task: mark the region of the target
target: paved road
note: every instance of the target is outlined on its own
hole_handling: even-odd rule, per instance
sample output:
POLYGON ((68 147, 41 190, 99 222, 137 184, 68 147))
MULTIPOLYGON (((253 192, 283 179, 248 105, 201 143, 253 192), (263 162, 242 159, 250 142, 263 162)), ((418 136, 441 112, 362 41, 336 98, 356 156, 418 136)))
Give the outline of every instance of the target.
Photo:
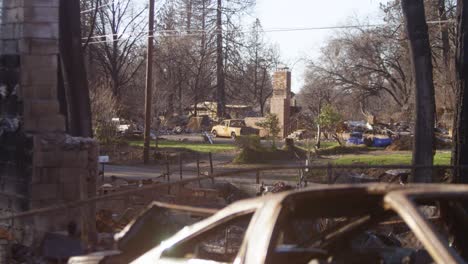
MULTIPOLYGON (((161 138, 164 138, 168 140, 179 141, 198 142, 202 142, 204 141, 201 133, 194 133, 190 134, 186 134, 174 135, 176 134, 168 135, 160 135, 161 138)), ((234 143, 234 140, 230 138, 221 138, 217 137, 219 138, 214 138, 214 143, 217 144, 230 144, 234 143)))
MULTIPOLYGON (((105 177, 115 176, 121 178, 132 180, 155 179, 166 172, 166 167, 163 165, 105 165, 105 177)), ((236 152, 223 152, 213 154, 213 161, 214 173, 219 173, 235 171, 247 167, 231 165, 227 166, 234 158, 236 152)), ((261 181, 269 184, 281 181, 286 181, 295 184, 298 178, 298 171, 284 171, 262 173, 261 181)), ((162 135, 160 136, 168 140, 196 142, 202 142, 203 138, 198 134, 183 134, 179 135, 162 135)), ((190 161, 183 164, 183 178, 188 178, 197 177, 197 166, 195 161, 190 161)), ((222 178, 231 181, 248 182, 255 183, 256 176, 254 172, 233 177, 222 178)), ((208 158, 202 156, 200 166, 201 175, 207 175, 210 170, 208 158)), ((175 164, 170 166, 172 174, 171 180, 179 180, 179 166, 175 164)), ((233 143, 234 140, 229 138, 216 138, 214 143, 233 143)), ((262 144, 268 144, 266 140, 262 140, 262 144)))
MULTIPOLYGON (((110 165, 105 166, 105 177, 107 178, 113 176, 125 179, 132 180, 154 179, 158 177, 166 171, 165 166, 132 166, 110 165)), ((283 171, 274 171, 262 172, 260 181, 266 184, 273 184, 279 181, 283 181, 293 185, 297 183, 298 177, 298 170, 283 171)), ((218 178, 220 179, 232 182, 251 183, 255 183, 256 179, 256 173, 245 173, 247 174, 242 174, 224 178, 224 177, 218 178)), ((198 177, 197 176, 196 164, 188 164, 183 167, 183 179, 198 177)), ((179 180, 179 172, 177 167, 171 166, 172 175, 171 177, 171 181, 175 181, 179 180)), ((231 172, 239 169, 240 168, 219 168, 215 169, 215 173, 231 172)), ((200 169, 202 176, 208 175, 209 170, 209 166, 202 164, 200 169)))
POLYGON ((161 170, 159 167, 149 166, 136 166, 114 165, 105 165, 105 177, 115 176, 121 178, 133 180, 139 180, 155 178, 161 174, 161 170))
MULTIPOLYGON (((160 135, 161 138, 164 138, 168 140, 177 141, 198 142, 203 142, 203 138, 202 138, 201 134, 194 133, 192 134, 186 134, 174 135, 176 134, 168 135, 160 135)), ((233 144, 235 140, 230 138, 222 138, 218 137, 213 139, 214 140, 214 144, 233 144)), ((284 141, 280 140, 276 141, 276 146, 280 148, 284 146, 284 141)), ((271 144, 269 140, 262 139, 261 142, 263 145, 267 145, 271 144)))

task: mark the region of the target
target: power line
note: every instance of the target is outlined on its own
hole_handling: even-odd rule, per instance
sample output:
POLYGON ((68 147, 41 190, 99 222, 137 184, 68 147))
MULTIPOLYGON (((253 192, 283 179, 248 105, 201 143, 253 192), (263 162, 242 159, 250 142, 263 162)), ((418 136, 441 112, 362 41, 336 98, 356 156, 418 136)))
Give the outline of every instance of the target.
POLYGON ((105 8, 103 7, 109 6, 115 3, 118 3, 123 0, 108 0, 111 1, 107 3, 100 6, 98 6, 94 8, 85 10, 80 12, 80 14, 83 14, 95 11, 95 10, 105 8))
MULTIPOLYGON (((334 29, 364 28, 373 27, 377 27, 386 25, 388 24, 370 24, 368 25, 360 25, 338 26, 316 27, 309 27, 287 28, 275 28, 260 30, 256 31, 259 33, 284 32, 301 31, 321 30, 334 29)), ((192 32, 198 32, 197 35, 208 34, 218 34, 218 30, 189 30, 192 32)), ((156 30, 155 33, 183 33, 188 30, 156 30)), ((224 30, 221 32, 230 33, 246 33, 253 32, 250 30, 224 30)), ((93 36, 90 38, 114 37, 112 36, 124 35, 120 33, 115 33, 117 34, 112 34, 93 36)), ((142 31, 138 32, 131 32, 135 34, 147 33, 146 31, 142 31)), ((196 33, 189 33, 180 36, 193 35, 196 33)), ((83 40, 88 39, 86 36, 83 40)))
MULTIPOLYGON (((88 45, 90 44, 109 43, 115 42, 128 39, 132 36, 136 36, 134 35, 128 35, 130 36, 116 38, 116 39, 109 40, 105 40, 89 42, 88 45)), ((164 37, 185 37, 198 36, 202 36, 202 34, 197 34, 193 33, 195 34, 174 35, 163 35, 164 37)), ((154 38, 157 36, 163 36, 161 35, 163 34, 155 34, 159 32, 155 32, 154 36, 152 37, 151 37, 148 35, 142 35, 142 37, 154 38)), ((141 33, 145 33, 143 32, 138 32, 141 33)), ((83 44, 85 44, 84 42, 83 44)))
MULTIPOLYGON (((366 25, 354 25, 334 26, 312 27, 281 28, 275 28, 260 30, 256 33, 264 33, 287 32, 305 31, 322 30, 347 29, 353 29, 366 28, 386 26, 390 24, 370 24, 366 25)), ((218 30, 190 30, 191 32, 195 32, 197 33, 192 33, 168 35, 163 35, 166 33, 183 33, 187 30, 156 30, 155 35, 167 37, 180 37, 201 36, 209 34, 218 34, 218 30)), ((147 31, 137 31, 135 32, 131 32, 127 34, 120 34, 122 33, 93 36, 92 35, 91 39, 95 39, 111 37, 122 35, 122 36, 115 39, 107 40, 99 40, 87 43, 90 44, 109 43, 130 38, 130 37, 138 35, 144 33, 146 38, 148 33, 147 31), (123 35, 127 35, 124 38, 123 35)), ((441 21, 427 21, 426 24, 439 24, 454 23, 456 20, 445 20, 441 21)), ((223 30, 223 32, 228 33, 246 33, 253 32, 250 30, 223 30)), ((87 40, 89 38, 85 37, 83 40, 87 40)))

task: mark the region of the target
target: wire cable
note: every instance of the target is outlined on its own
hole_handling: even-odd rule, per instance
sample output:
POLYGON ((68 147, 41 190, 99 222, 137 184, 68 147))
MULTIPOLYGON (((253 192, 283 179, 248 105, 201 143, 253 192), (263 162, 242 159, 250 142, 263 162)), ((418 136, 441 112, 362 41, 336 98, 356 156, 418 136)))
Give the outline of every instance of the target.
MULTIPOLYGON (((354 25, 334 26, 312 27, 283 28, 275 28, 260 30, 256 33, 265 33, 286 32, 305 31, 322 30, 326 30, 362 28, 378 27, 390 25, 388 24, 369 24, 367 25, 354 25)), ((182 34, 187 30, 157 30, 153 33, 155 38, 157 35, 167 37, 180 37, 201 36, 209 34, 218 34, 219 31, 215 30, 189 30, 192 32, 198 32, 196 33, 190 33, 182 34), (165 35, 165 33, 181 33, 179 34, 169 35, 165 35)), ((138 32, 133 32, 121 34, 122 33, 104 35, 92 36, 91 39, 96 39, 103 38, 112 37, 120 35, 125 35, 125 37, 119 37, 115 39, 105 40, 99 40, 87 43, 90 44, 94 44, 119 41, 127 39, 133 36, 145 33, 144 37, 148 37, 148 31, 140 31, 138 32)), ((441 21, 427 21, 426 24, 435 24, 454 23, 456 20, 445 20, 441 21)), ((230 33, 246 33, 253 32, 250 30, 224 30, 221 32, 230 33)), ((83 40, 87 40, 89 38, 85 37, 83 40)))
POLYGON ((123 0, 108 0, 111 1, 107 3, 100 6, 85 10, 80 12, 80 14, 84 14, 86 13, 93 12, 93 11, 101 9, 107 6, 109 6, 115 3, 117 4, 118 3, 123 0))

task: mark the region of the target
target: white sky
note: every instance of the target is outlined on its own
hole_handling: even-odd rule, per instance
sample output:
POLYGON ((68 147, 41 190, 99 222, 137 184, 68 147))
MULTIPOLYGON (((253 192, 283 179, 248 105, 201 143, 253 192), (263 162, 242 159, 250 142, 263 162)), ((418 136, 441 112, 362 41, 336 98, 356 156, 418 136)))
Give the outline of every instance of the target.
MULTIPOLYGON (((322 27, 348 25, 357 25, 357 20, 363 24, 368 24, 382 23, 381 14, 379 7, 380 3, 385 3, 390 0, 256 0, 257 3, 253 12, 248 16, 244 20, 246 26, 250 26, 251 22, 256 18, 260 19, 264 29, 318 27, 322 27)), ((292 70, 292 90, 297 93, 303 85, 303 75, 305 68, 304 60, 310 59, 318 56, 321 47, 325 45, 327 40, 337 30, 331 30, 326 30, 299 31, 291 32, 266 32, 266 39, 276 44, 279 48, 282 61, 292 70)), ((148 0, 135 0, 142 4, 146 4, 148 0)), ((157 0, 157 6, 164 0, 157 0)))
MULTIPOLYGON (((273 28, 318 27, 329 26, 336 26, 348 24, 357 24, 349 20, 356 19, 362 22, 376 23, 381 22, 381 12, 379 12, 379 4, 388 2, 388 0, 257 0, 257 5, 252 16, 257 17, 261 20, 262 25, 265 30, 273 28)), ((299 91, 302 85, 302 75, 305 68, 304 64, 299 58, 312 58, 317 57, 320 48, 325 44, 328 37, 332 35, 334 30, 312 30, 314 31, 282 32, 266 33, 268 39, 277 44, 279 47, 283 61, 291 68, 292 66, 293 81, 292 85, 295 92, 299 91)))

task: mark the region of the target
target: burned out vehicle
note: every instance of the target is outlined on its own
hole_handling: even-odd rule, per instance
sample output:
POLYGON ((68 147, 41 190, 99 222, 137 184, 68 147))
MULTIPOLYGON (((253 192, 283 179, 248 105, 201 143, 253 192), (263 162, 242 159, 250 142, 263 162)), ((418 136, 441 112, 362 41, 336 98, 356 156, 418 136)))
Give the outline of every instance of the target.
POLYGON ((259 134, 259 130, 254 128, 248 127, 247 126, 244 120, 236 119, 229 119, 223 121, 218 125, 214 126, 211 130, 213 137, 230 137, 234 139, 238 136, 243 135, 249 135, 253 134, 257 135, 259 134))
MULTIPOLYGON (((468 185, 416 185, 365 184, 355 185, 318 186, 295 191, 285 192, 237 202, 199 222, 184 228, 157 246, 135 255, 136 250, 127 262, 136 263, 161 263, 165 264, 180 263, 314 263, 465 263, 468 252, 468 213, 465 208, 465 204, 468 200, 468 185)), ((99 262, 69 262, 73 263, 126 263, 118 261, 118 257, 109 259, 95 255, 99 262)), ((132 246, 137 249, 147 244, 140 239, 132 246)), ((147 240, 154 238, 151 233, 147 233, 147 240)))

